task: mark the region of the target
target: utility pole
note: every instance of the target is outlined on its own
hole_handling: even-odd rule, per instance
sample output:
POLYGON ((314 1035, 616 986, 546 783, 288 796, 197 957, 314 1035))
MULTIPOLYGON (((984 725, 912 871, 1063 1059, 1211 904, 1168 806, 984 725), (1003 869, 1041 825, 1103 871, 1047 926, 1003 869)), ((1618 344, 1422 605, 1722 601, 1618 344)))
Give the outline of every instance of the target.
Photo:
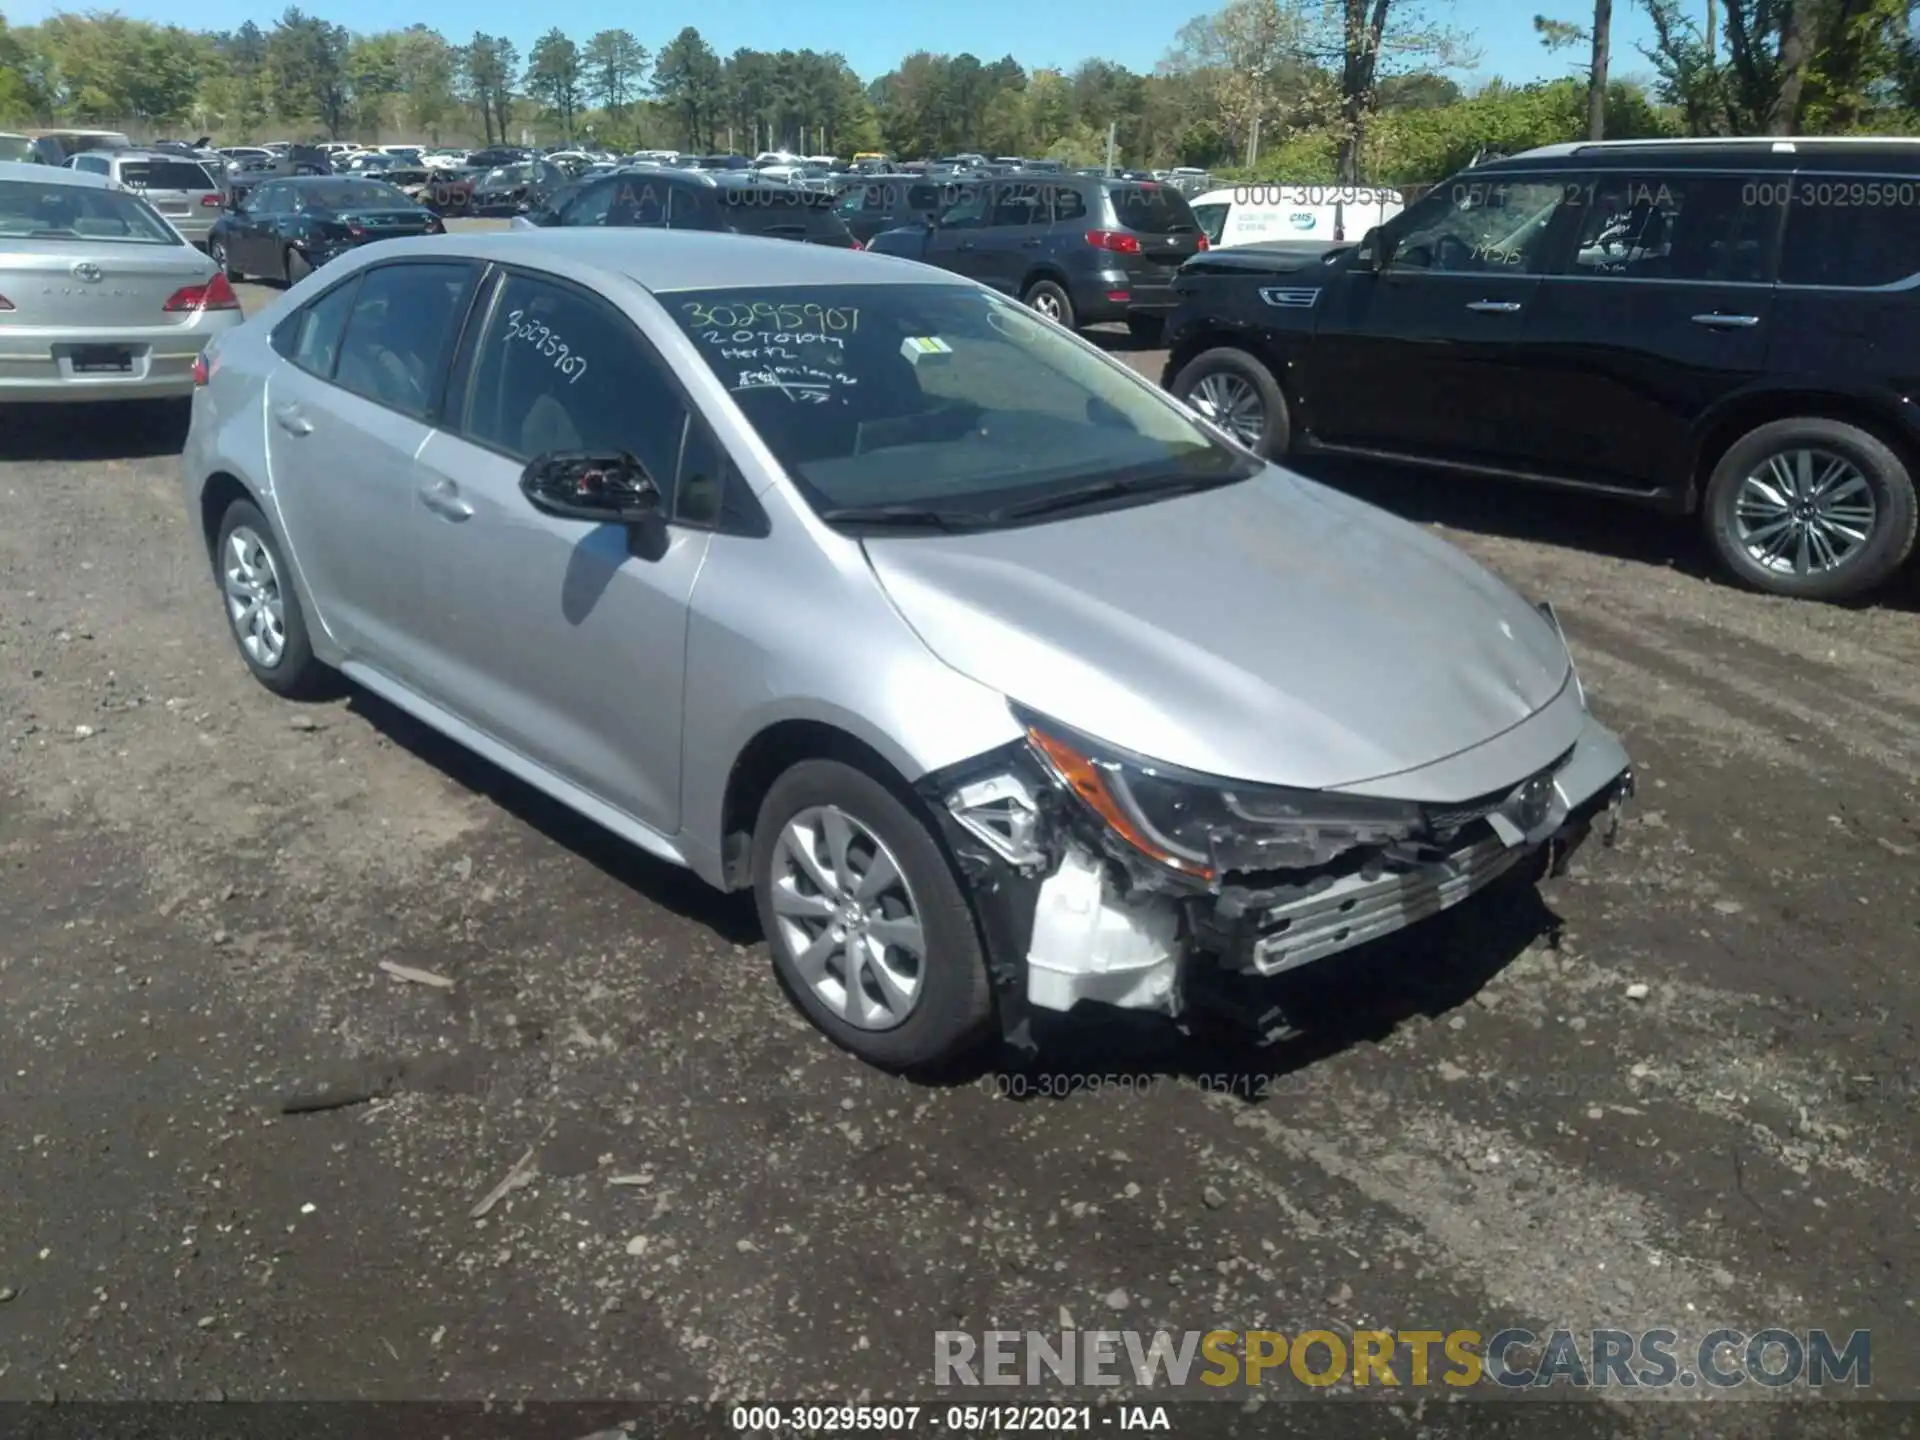
POLYGON ((1117 122, 1110 122, 1108 131, 1106 157, 1106 171, 1109 176, 1113 174, 1115 169, 1117 134, 1117 122))
POLYGON ((1256 116, 1253 120, 1249 146, 1249 151, 1247 165, 1250 170, 1257 162, 1261 125, 1260 117, 1256 116))
POLYGON ((1708 62, 1710 67, 1717 64, 1717 9, 1716 0, 1706 0, 1706 31, 1705 36, 1708 62))

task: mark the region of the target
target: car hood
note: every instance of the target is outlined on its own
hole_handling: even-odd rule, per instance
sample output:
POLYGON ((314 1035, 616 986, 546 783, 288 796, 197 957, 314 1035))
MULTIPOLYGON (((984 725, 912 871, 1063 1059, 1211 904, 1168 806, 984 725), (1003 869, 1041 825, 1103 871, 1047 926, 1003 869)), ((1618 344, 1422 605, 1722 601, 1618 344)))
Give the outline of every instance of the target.
POLYGON ((932 651, 953 668, 1076 730, 1152 759, 1231 779, 1315 788, 1360 784, 1434 762, 1499 736, 1547 705, 1570 680, 1571 662, 1558 632, 1535 608, 1467 556, 1426 531, 1330 489, 1270 466, 1259 478, 1183 497, 1027 527, 973 534, 871 538, 864 543, 870 564, 889 598, 932 651))

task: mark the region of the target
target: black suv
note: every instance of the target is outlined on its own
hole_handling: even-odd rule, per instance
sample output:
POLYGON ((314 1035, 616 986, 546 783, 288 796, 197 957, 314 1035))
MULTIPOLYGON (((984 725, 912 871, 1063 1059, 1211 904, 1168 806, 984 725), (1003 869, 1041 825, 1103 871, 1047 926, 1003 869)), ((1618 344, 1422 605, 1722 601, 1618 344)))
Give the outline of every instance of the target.
POLYGON ((1726 568, 1751 586, 1782 595, 1829 599, 1861 594, 1890 578, 1914 548, 1920 443, 1920 141, 1798 138, 1691 142, 1612 142, 1548 147, 1471 168, 1353 245, 1315 252, 1297 247, 1230 247, 1196 259, 1182 274, 1163 384, 1267 456, 1310 450, 1411 462, 1641 500, 1676 513, 1697 513, 1726 568))
POLYGON ((1209 245, 1184 197, 1167 185, 1061 175, 955 183, 956 199, 928 223, 878 234, 870 245, 876 252, 924 261, 972 278, 1017 297, 1068 328, 1124 320, 1138 337, 1153 340, 1177 301, 1172 285, 1181 265, 1209 245))
POLYGON ((513 220, 515 227, 632 226, 715 231, 791 239, 849 249, 862 248, 835 211, 835 196, 770 181, 755 181, 742 173, 637 167, 572 183, 513 220))

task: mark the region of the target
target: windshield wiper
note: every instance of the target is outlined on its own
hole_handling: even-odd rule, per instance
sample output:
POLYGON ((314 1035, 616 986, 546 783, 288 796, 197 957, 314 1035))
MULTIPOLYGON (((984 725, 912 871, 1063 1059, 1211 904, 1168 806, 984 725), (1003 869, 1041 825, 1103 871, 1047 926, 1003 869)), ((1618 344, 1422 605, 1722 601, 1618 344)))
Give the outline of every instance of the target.
POLYGON ((1146 495, 1167 494, 1206 488, 1225 483, 1234 477, 1152 476, 1101 480, 1080 487, 1041 496, 991 511, 990 517, 997 520, 1026 518, 1075 509, 1111 500, 1130 498, 1146 495))
POLYGON ((932 528, 949 531, 977 528, 988 521, 986 517, 974 512, 947 510, 903 504, 883 504, 870 506, 837 507, 819 511, 820 518, 831 524, 849 524, 912 528, 932 528))

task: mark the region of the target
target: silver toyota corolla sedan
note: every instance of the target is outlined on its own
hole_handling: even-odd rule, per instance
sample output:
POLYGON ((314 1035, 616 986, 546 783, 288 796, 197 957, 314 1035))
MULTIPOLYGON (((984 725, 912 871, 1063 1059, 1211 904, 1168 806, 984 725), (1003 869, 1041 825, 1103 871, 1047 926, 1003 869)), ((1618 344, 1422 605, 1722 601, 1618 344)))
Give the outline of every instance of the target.
POLYGON ((44 165, 0 162, 0 403, 185 397, 194 391, 193 366, 209 338, 242 322, 238 299, 213 262, 176 232, 146 201, 107 177, 44 165))
POLYGON ((306 696, 342 673, 648 852, 728 889, 752 888, 779 973, 819 1027, 873 1062, 906 1067, 950 1058, 995 1026, 1020 1042, 1033 1015, 1091 1001, 1173 1014, 1416 923, 1506 874, 1538 874, 1610 817, 1632 784, 1622 745, 1591 716, 1557 621, 1430 533, 1256 458, 1100 350, 984 287, 904 260, 704 232, 568 231, 387 241, 353 251, 217 343, 194 406, 183 479, 242 658, 272 691, 306 696))

